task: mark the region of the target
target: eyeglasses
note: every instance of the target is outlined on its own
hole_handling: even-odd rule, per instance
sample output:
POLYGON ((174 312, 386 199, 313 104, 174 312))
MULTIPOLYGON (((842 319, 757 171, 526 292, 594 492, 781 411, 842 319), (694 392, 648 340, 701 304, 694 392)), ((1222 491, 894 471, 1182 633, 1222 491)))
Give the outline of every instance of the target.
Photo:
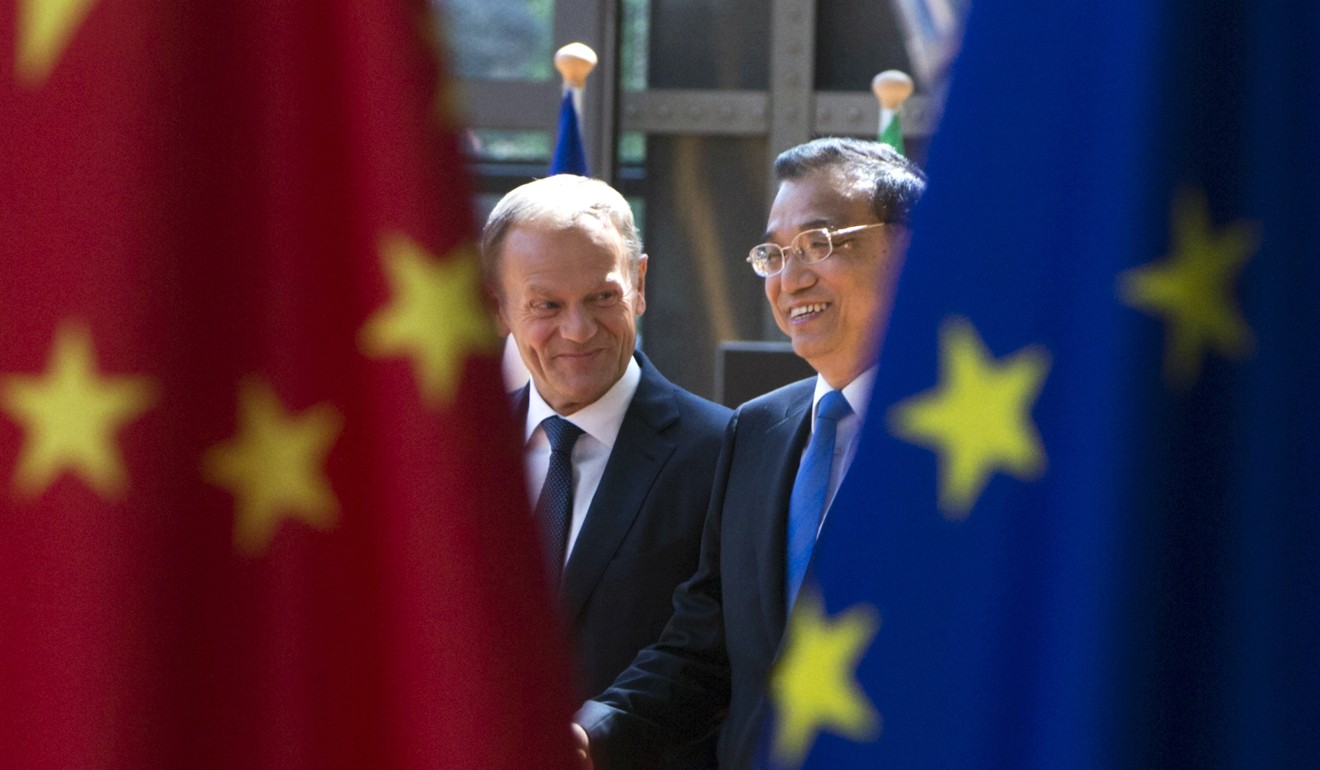
POLYGON ((840 239, 870 229, 883 226, 887 223, 871 223, 837 229, 819 228, 804 231, 795 236, 786 249, 773 243, 763 243, 752 248, 747 259, 758 276, 767 277, 780 273, 787 263, 787 258, 791 253, 803 264, 813 264, 821 262, 832 255, 836 245, 841 245, 840 239))

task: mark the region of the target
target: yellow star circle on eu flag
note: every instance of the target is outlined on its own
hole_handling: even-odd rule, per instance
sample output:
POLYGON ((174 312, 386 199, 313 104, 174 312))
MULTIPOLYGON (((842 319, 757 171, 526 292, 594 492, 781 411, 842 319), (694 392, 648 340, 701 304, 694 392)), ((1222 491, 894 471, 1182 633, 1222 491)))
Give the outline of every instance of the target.
POLYGON ((128 482, 114 433, 148 409, 155 398, 148 378, 137 376, 98 376, 89 330, 80 324, 66 322, 56 331, 45 374, 38 376, 9 376, 0 387, 0 407, 24 428, 25 435, 14 479, 18 491, 25 496, 39 496, 65 471, 77 476, 104 499, 121 497, 128 482))
POLYGON ((1036 427, 1030 414, 1050 367, 1048 352, 1038 346, 1027 347, 998 362, 991 356, 975 328, 965 319, 947 319, 940 327, 940 382, 936 387, 894 405, 887 414, 891 435, 937 452, 940 457, 938 503, 946 518, 962 519, 968 515, 993 472, 1003 471, 1023 480, 1034 478, 1044 471, 1046 459, 1036 427))
POLYGON ((373 357, 405 356, 411 359, 424 400, 432 407, 451 402, 460 381, 465 361, 473 353, 490 352, 498 347, 498 339, 491 320, 481 302, 482 291, 479 261, 476 252, 469 246, 459 247, 443 261, 436 260, 415 242, 403 235, 391 234, 382 240, 380 250, 392 296, 390 303, 372 315, 361 331, 360 342, 366 354, 373 357))
POLYGON ((1230 359, 1242 359, 1251 349, 1254 340, 1233 299, 1232 288, 1239 272, 1258 247, 1256 227, 1243 221, 1217 230, 1213 229, 1205 193, 1184 188, 1174 199, 1171 223, 1172 252, 1164 261, 1130 269, 1120 275, 1118 289, 1121 300, 1131 307, 1163 318, 1166 323, 1164 374, 1167 383, 1183 389, 1197 380, 1206 351, 1212 350, 1230 359))
POLYGON ((15 72, 18 79, 26 85, 33 86, 41 84, 49 74, 64 51, 73 35, 96 0, 19 0, 17 14, 17 39, 15 47, 15 72))
POLYGON ((821 601, 814 590, 804 590, 799 595, 786 630, 783 652, 770 676, 769 691, 777 716, 773 733, 772 755, 779 767, 797 767, 802 763, 819 733, 826 730, 853 741, 862 742, 874 739, 879 733, 880 719, 867 695, 856 681, 856 668, 879 628, 878 612, 866 605, 856 605, 832 619, 825 617, 821 601))
POLYGON ((321 403, 298 415, 288 414, 271 386, 256 378, 246 378, 239 388, 236 436, 209 449, 203 459, 203 475, 206 481, 231 491, 235 498, 234 545, 245 554, 258 554, 266 548, 284 518, 296 518, 317 529, 329 529, 336 523, 339 506, 324 471, 325 460, 343 426, 341 416, 329 403, 321 403))

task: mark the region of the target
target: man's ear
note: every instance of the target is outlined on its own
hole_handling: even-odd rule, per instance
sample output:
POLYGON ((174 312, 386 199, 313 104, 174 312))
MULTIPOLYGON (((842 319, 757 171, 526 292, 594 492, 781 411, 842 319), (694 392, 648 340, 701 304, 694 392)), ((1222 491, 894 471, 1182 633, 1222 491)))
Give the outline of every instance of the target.
POLYGON ((646 306, 645 295, 645 279, 649 256, 643 253, 639 258, 637 270, 637 285, 635 289, 637 296, 637 300, 635 308, 635 315, 640 316, 644 311, 646 306))
POLYGON ((510 332, 503 305, 499 292, 496 288, 487 283, 483 285, 483 303, 495 324, 498 333, 502 336, 507 336, 510 332))
POLYGON ((898 225, 885 228, 887 233, 891 236, 891 247, 901 254, 905 254, 911 242, 911 229, 905 224, 898 225))
POLYGON ((900 270, 905 260, 911 241, 912 232, 906 225, 894 228, 887 228, 895 231, 890 242, 891 254, 889 261, 891 272, 896 273, 900 270))

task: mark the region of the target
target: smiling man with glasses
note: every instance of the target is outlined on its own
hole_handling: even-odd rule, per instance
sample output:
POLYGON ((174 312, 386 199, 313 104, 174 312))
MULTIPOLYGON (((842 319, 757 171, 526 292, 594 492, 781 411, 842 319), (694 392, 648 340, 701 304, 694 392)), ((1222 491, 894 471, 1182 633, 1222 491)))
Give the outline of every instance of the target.
POLYGON ((777 324, 791 339, 795 353, 810 363, 819 375, 780 389, 740 406, 726 431, 705 526, 698 572, 674 593, 675 612, 659 642, 642 651, 611 688, 583 706, 576 719, 584 729, 597 770, 650 767, 673 748, 719 730, 719 768, 745 768, 752 762, 759 737, 765 684, 827 509, 851 462, 876 370, 876 361, 908 235, 907 216, 925 189, 925 174, 887 145, 826 137, 781 153, 774 166, 779 185, 762 245, 753 248, 747 260, 763 281, 777 324))

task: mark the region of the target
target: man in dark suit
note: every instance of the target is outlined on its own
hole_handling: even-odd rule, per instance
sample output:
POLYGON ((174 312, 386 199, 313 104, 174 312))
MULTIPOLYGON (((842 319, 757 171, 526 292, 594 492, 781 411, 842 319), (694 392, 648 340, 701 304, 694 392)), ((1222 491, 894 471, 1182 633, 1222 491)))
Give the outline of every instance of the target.
POLYGON ((659 642, 643 651, 609 689, 584 705, 575 719, 586 732, 597 770, 653 767, 659 758, 712 729, 719 729, 719 768, 742 768, 752 763, 759 738, 767 677, 778 652, 786 622, 829 503, 849 467, 876 370, 876 361, 908 235, 906 217, 926 186, 923 173, 892 149, 875 143, 833 138, 813 141, 781 153, 774 166, 779 189, 770 213, 764 244, 753 248, 748 260, 761 277, 778 326, 790 337, 795 353, 808 361, 819 374, 741 405, 727 427, 705 528, 698 572, 675 592, 675 613, 659 642))
MULTIPOLYGON (((508 193, 493 210, 481 235, 483 267, 502 331, 510 335, 530 374, 530 382, 514 394, 516 413, 525 431, 527 480, 546 536, 551 570, 559 577, 561 604, 576 652, 583 696, 605 689, 643 647, 657 640, 672 612, 673 589, 694 572, 716 463, 730 410, 688 393, 667 381, 635 347, 637 317, 644 311, 647 256, 642 253, 631 211, 622 196, 603 182, 570 175, 558 175, 526 184, 508 193)), ((668 769, 713 767, 713 735, 670 760, 668 769)))

